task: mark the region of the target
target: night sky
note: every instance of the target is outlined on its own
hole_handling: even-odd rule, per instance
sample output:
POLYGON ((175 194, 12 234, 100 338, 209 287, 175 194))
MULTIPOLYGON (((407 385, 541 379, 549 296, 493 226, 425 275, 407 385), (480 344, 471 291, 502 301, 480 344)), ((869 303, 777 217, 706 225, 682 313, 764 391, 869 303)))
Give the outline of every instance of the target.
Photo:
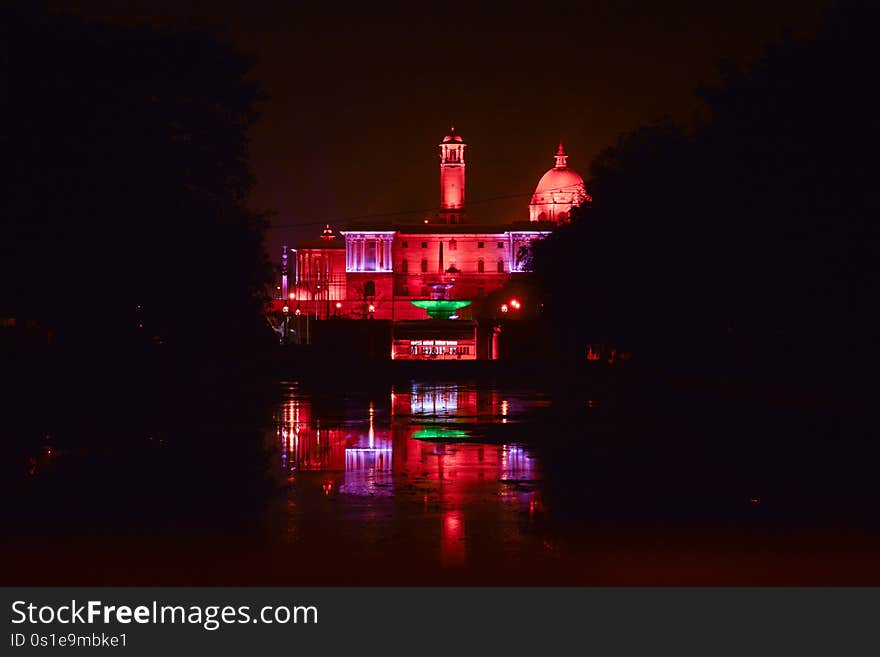
MULTIPOLYGON (((252 166, 258 180, 253 205, 277 212, 268 242, 274 260, 279 243, 317 236, 324 221, 338 227, 343 220, 366 215, 435 208, 438 201, 437 144, 452 122, 468 143, 468 202, 470 219, 487 223, 526 219, 528 199, 542 173, 552 166, 557 141, 564 140, 571 166, 586 176, 589 160, 621 133, 666 114, 686 121, 698 106, 693 92, 699 83, 712 80, 719 60, 749 61, 786 28, 798 34, 812 30, 826 3, 818 0, 695 2, 547 2, 515 7, 504 3, 328 3, 153 0, 50 2, 55 9, 116 22, 212 26, 256 59, 255 76, 262 80, 271 98, 262 107, 263 119, 252 135, 252 166)), ((426 211, 393 216, 397 221, 417 221, 426 211)), ((669 190, 670 198, 688 191, 685 179, 679 189, 669 190)))

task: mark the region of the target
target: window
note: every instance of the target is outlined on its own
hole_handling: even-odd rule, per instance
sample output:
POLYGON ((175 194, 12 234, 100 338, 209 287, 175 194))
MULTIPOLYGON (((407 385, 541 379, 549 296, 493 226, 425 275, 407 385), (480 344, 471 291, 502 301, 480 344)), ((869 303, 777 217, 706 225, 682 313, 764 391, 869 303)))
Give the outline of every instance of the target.
POLYGON ((451 239, 449 243, 449 250, 452 251, 457 250, 457 243, 455 239, 451 239))
POLYGON ((482 297, 485 296, 485 288, 483 287, 478 287, 477 290, 477 295, 478 297, 482 297))
POLYGON ((477 248, 484 248, 485 245, 483 241, 478 241, 477 246, 477 248))
POLYGON ((401 272, 404 273, 408 273, 408 260, 405 259, 401 261, 401 272))
POLYGON ((421 248, 426 249, 428 245, 427 246, 427 242, 421 242, 421 248))
POLYGON ((428 295, 428 290, 427 286, 423 286, 421 289, 421 296, 423 297, 427 297, 428 295))
POLYGON ((402 248, 408 248, 408 241, 402 241, 402 248))
POLYGON ((504 273, 504 264, 502 259, 498 259, 497 262, 497 273, 504 273))
POLYGON ((477 263, 477 269, 478 273, 484 273, 485 269, 484 261, 483 259, 479 259, 477 263))
POLYGON ((501 249, 504 248, 504 242, 500 241, 498 241, 497 244, 497 248, 501 249))
POLYGON ((364 288, 364 297, 375 297, 375 281, 366 281, 364 288))
POLYGON ((403 286, 401 289, 401 295, 404 296, 409 296, 409 290, 407 286, 403 286))
POLYGON ((421 272, 425 274, 428 270, 428 260, 426 259, 422 259, 421 264, 421 272))

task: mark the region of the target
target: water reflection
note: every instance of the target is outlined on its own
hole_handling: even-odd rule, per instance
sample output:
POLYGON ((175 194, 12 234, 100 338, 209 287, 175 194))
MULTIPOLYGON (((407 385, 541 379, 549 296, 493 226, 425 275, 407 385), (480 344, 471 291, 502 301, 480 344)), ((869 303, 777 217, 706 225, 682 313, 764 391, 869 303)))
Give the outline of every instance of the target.
POLYGON ((291 507, 296 509, 296 522, 319 526, 346 541, 360 532, 368 522, 380 541, 383 530, 396 535, 415 534, 413 544, 433 543, 434 558, 445 566, 465 565, 474 536, 493 536, 509 544, 528 539, 528 525, 543 508, 536 485, 540 475, 536 457, 516 441, 517 435, 499 436, 491 430, 507 423, 515 409, 529 401, 515 402, 495 390, 460 384, 414 383, 371 398, 325 399, 306 393, 291 383, 278 416, 277 435, 280 445, 281 465, 290 483, 291 507), (313 490, 336 502, 333 507, 322 506, 313 490))

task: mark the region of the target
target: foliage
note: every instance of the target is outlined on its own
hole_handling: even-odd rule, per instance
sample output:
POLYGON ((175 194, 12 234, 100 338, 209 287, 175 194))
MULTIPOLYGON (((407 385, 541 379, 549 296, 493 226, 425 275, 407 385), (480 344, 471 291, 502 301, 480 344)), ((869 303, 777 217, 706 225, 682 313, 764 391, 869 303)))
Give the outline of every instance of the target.
POLYGON ((0 70, 5 96, 0 118, 0 143, 11 168, 6 174, 3 194, 2 315, 36 319, 53 329, 61 342, 123 345, 151 339, 194 349, 249 345, 267 329, 260 316, 269 269, 263 246, 265 218, 248 210, 247 201, 253 182, 248 163, 248 131, 258 117, 255 107, 263 92, 249 77, 250 61, 208 32, 116 27, 27 10, 7 14, 2 23, 0 70))
POLYGON ((549 313, 566 332, 577 334, 573 344, 602 341, 633 350, 637 359, 665 366, 710 366, 730 371, 747 367, 763 371, 771 364, 793 373, 795 365, 862 365, 878 357, 876 303, 880 289, 880 240, 876 181, 880 109, 871 83, 878 50, 866 8, 850 4, 833 10, 819 34, 806 41, 787 38, 767 48, 761 59, 746 69, 725 66, 720 85, 700 89, 709 117, 690 131, 666 120, 636 130, 602 153, 591 166, 593 205, 579 209, 572 222, 537 247, 534 262, 549 313))

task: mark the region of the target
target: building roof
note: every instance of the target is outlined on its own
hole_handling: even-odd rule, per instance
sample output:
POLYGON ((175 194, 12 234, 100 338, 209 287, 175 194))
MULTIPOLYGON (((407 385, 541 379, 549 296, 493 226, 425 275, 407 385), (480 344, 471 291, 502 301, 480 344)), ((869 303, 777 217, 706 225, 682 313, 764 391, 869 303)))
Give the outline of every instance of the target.
POLYGON ((473 235, 477 234, 494 235, 500 235, 510 231, 551 231, 558 226, 552 221, 538 222, 523 220, 514 222, 500 223, 463 223, 457 224, 429 223, 358 222, 349 224, 341 231, 350 233, 377 231, 396 232, 405 235, 428 235, 432 234, 453 235, 473 235))
POLYGON ((455 133, 455 128, 452 126, 449 134, 443 137, 443 143, 455 142, 459 143, 463 143, 463 140, 461 136, 455 133))
POLYGON ((297 243, 294 248, 297 250, 304 250, 308 249, 317 250, 334 250, 345 249, 345 241, 342 239, 334 239, 330 240, 326 239, 314 239, 312 240, 304 240, 297 243))
POLYGON ((580 198, 588 197, 583 179, 577 172, 567 166, 567 156, 560 142, 555 158, 556 162, 555 166, 543 175, 537 186, 531 201, 532 205, 553 202, 553 193, 574 193, 580 198))
POLYGON ((542 176, 535 191, 535 195, 549 194, 555 192, 584 192, 585 188, 583 178, 575 171, 567 167, 554 167, 542 176))
POLYGON ((440 224, 424 223, 422 224, 414 224, 398 225, 394 227, 400 234, 421 235, 439 234, 446 235, 454 235, 458 234, 465 235, 483 234, 500 235, 507 231, 507 226, 503 224, 440 224))

